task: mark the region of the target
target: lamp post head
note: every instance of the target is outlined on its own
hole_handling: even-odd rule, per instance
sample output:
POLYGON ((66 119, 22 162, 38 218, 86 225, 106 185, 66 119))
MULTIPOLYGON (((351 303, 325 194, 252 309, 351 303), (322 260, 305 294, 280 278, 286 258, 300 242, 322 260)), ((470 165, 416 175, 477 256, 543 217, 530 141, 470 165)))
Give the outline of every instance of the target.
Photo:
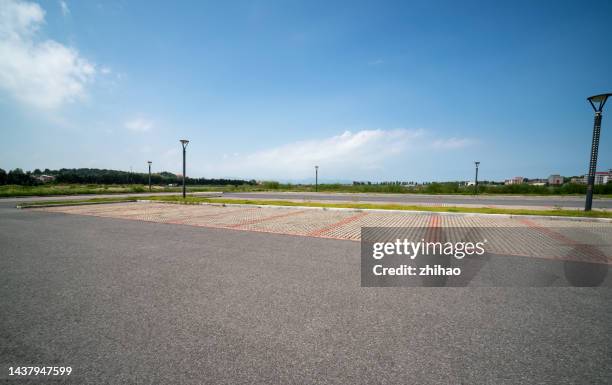
POLYGON ((317 165, 315 165, 315 169, 317 169, 318 171, 319 166, 317 165))
POLYGON ((478 161, 476 161, 474 162, 476 167, 479 167, 480 162, 478 161))
POLYGON ((181 142, 184 149, 186 148, 188 143, 189 143, 189 140, 183 139, 179 141, 181 142))
POLYGON ((147 161, 147 162, 150 166, 152 163, 152 161, 147 161))
POLYGON ((612 96, 612 93, 607 93, 605 94, 601 94, 592 96, 588 98, 587 99, 593 108, 596 113, 601 113, 606 102, 608 98, 608 97, 612 96))

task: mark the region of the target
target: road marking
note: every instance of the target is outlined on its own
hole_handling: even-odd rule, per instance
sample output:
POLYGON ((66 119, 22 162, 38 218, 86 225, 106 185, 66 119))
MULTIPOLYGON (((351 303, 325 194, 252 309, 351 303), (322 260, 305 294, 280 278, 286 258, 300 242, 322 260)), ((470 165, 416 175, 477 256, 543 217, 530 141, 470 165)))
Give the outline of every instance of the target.
POLYGON ((363 212, 343 219, 330 225, 306 234, 306 236, 315 236, 313 237, 321 236, 326 233, 337 229, 345 225, 358 220, 369 214, 365 212, 363 212))
POLYGON ((567 246, 573 246, 576 251, 584 254, 592 259, 583 262, 597 263, 612 264, 612 262, 609 257, 605 255, 602 251, 593 246, 576 241, 560 233, 540 225, 533 221, 528 219, 519 219, 520 222, 533 229, 567 246))
POLYGON ((430 242, 437 242, 441 240, 441 216, 437 215, 431 215, 428 226, 425 233, 424 240, 430 242))
POLYGON ((305 211, 301 210, 300 211, 290 212, 282 214, 256 219, 251 220, 239 223, 226 226, 224 227, 231 228, 236 228, 248 225, 255 224, 267 221, 290 216, 297 215, 304 213, 304 212, 305 211))
POLYGON ((185 224, 190 221, 195 219, 206 218, 211 218, 220 217, 231 214, 239 212, 248 212, 253 211, 258 209, 256 208, 240 208, 242 209, 229 210, 225 212, 221 212, 215 213, 189 216, 185 218, 181 218, 174 220, 167 221, 167 223, 174 224, 185 224))

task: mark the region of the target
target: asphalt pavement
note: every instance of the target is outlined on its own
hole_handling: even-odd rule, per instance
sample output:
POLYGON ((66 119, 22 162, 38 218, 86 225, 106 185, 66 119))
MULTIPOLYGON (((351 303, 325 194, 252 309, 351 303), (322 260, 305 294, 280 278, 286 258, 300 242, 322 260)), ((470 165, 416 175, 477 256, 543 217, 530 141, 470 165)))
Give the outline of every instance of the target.
POLYGON ((359 242, 187 226, 14 209, 7 201, 0 204, 0 360, 3 365, 71 365, 74 373, 68 382, 83 384, 117 383, 166 384, 288 384, 292 383, 335 384, 493 384, 539 383, 558 384, 604 384, 612 381, 611 348, 612 291, 608 288, 360 288, 359 242))

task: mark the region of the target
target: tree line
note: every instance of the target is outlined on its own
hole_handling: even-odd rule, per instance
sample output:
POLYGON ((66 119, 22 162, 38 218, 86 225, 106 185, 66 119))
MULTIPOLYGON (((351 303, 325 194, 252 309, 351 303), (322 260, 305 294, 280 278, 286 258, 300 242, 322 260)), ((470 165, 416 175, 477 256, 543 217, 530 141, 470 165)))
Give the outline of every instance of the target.
MULTIPOLYGON (((148 184, 149 174, 115 170, 82 168, 76 169, 68 169, 64 168, 57 170, 46 169, 42 171, 40 169, 24 172, 21 168, 17 168, 8 172, 0 168, 0 185, 15 185, 30 186, 39 185, 44 183, 42 175, 52 176, 53 180, 49 183, 99 184, 148 184)), ((193 178, 187 177, 185 181, 187 185, 253 185, 257 183, 253 180, 247 181, 246 180, 217 178, 210 179, 206 178, 193 178)), ((151 173, 151 183, 157 185, 182 184, 182 177, 169 172, 151 173)))

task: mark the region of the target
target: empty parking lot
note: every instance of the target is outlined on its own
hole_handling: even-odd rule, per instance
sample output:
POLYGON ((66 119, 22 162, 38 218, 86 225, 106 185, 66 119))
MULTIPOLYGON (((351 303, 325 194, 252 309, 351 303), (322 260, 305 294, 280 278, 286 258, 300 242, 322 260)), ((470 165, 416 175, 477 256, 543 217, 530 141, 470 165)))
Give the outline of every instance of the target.
POLYGON ((344 210, 327 210, 308 208, 297 208, 238 205, 182 205, 152 202, 138 202, 97 205, 65 206, 36 209, 41 211, 162 223, 258 232, 359 241, 363 227, 396 227, 409 228, 430 227, 453 228, 482 228, 484 237, 491 241, 491 251, 498 254, 528 256, 540 258, 565 258, 563 247, 570 247, 581 239, 572 239, 579 228, 581 232, 596 234, 605 241, 599 246, 602 252, 597 255, 573 254, 570 258, 586 261, 612 264, 612 223, 604 221, 582 221, 541 218, 471 215, 444 215, 423 213, 344 210), (529 230, 514 233, 508 232, 507 228, 518 228, 529 230))
MULTIPOLYGON (((516 383, 528 379, 541 383, 606 383, 609 379, 611 295, 610 288, 360 288, 359 243, 354 241, 355 228, 366 221, 396 225, 394 214, 356 212, 242 207, 162 205, 153 203, 48 208, 44 210, 19 210, 6 206, 0 207, 1 273, 1 363, 72 365, 75 383, 224 383, 228 384, 253 383, 516 383), (310 225, 299 222, 311 216, 319 219, 310 225)), ((404 214, 407 226, 430 225, 434 216, 441 227, 455 221, 475 221, 479 218, 404 214)), ((543 226, 544 222, 525 223, 513 218, 500 218, 505 226, 543 226)), ((586 222, 579 225, 597 229, 602 223, 586 222)), ((557 229, 578 224, 559 220, 557 229)))

